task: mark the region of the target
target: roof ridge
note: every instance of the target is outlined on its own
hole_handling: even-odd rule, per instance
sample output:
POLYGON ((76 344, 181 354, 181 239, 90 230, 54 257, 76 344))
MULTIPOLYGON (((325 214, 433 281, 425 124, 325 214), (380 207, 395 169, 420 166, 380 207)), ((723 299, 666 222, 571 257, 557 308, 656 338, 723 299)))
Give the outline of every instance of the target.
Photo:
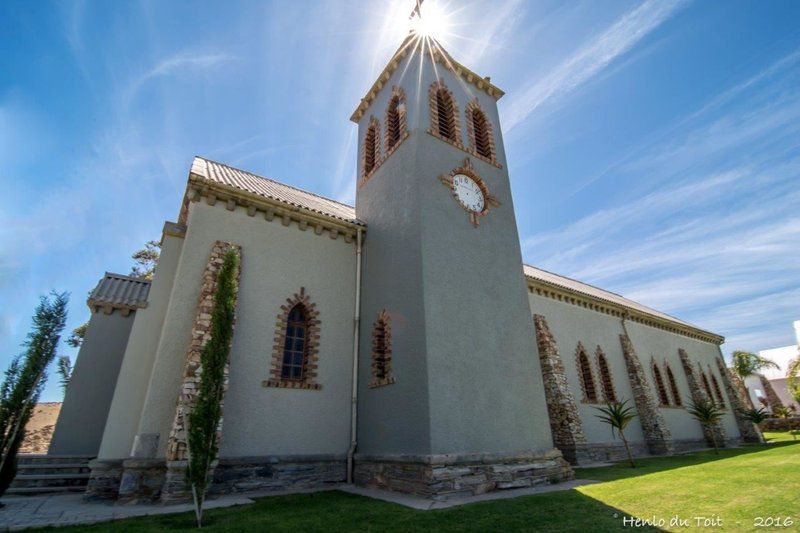
POLYGON ((533 268, 552 275, 585 285, 599 291, 616 296, 622 299, 640 306, 650 311, 664 316, 678 323, 706 332, 717 335, 711 331, 680 318, 645 304, 621 294, 589 283, 544 269, 524 262, 523 266, 533 268))
MULTIPOLYGON (((614 292, 604 288, 561 274, 547 270, 543 268, 532 265, 525 263, 522 265, 540 270, 549 274, 570 280, 579 283, 583 284, 604 292, 609 293, 628 300, 635 301, 619 293, 614 292)), ((636 302, 643 306, 640 302, 636 302)))
POLYGON ((237 171, 242 172, 256 178, 271 182, 281 186, 289 188, 302 193, 310 195, 323 200, 331 202, 350 209, 355 209, 355 207, 353 206, 310 191, 263 176, 244 169, 238 168, 222 162, 210 159, 200 155, 196 155, 195 157, 211 163, 215 164, 237 171))
POLYGON ((106 271, 103 277, 113 277, 125 280, 146 283, 152 283, 152 280, 143 277, 139 277, 130 275, 125 275, 106 271))

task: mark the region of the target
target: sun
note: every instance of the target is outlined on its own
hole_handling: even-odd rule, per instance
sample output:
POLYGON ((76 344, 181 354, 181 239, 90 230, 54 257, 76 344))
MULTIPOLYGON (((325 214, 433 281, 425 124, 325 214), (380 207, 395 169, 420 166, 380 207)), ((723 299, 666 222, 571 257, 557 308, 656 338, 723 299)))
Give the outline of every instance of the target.
POLYGON ((435 39, 443 38, 448 32, 450 28, 450 23, 448 15, 442 6, 437 2, 429 0, 422 5, 421 12, 421 16, 414 17, 411 21, 411 31, 423 37, 429 37, 435 39))

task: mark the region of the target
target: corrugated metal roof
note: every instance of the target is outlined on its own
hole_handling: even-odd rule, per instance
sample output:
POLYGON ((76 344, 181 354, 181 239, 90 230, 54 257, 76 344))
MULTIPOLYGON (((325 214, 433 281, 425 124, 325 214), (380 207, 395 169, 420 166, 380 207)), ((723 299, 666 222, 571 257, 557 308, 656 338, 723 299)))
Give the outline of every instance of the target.
POLYGON ((261 176, 198 156, 193 161, 191 172, 195 175, 211 182, 218 183, 280 202, 351 223, 361 225, 366 225, 357 219, 353 207, 261 176))
POLYGON ((524 265, 524 272, 527 277, 602 300, 649 315, 714 335, 717 335, 692 324, 651 308, 612 292, 563 276, 529 265, 524 265))
POLYGON ((106 272, 104 276, 92 292, 87 302, 89 306, 110 306, 114 308, 133 309, 146 307, 151 281, 146 279, 128 276, 106 272))

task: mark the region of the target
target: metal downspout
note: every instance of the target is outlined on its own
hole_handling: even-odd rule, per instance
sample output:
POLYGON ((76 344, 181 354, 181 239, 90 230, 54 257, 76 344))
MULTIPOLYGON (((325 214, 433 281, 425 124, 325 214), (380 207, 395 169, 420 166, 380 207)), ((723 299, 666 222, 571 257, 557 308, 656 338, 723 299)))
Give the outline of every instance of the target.
POLYGON ((358 392, 358 366, 359 344, 360 320, 360 303, 362 240, 362 230, 357 227, 356 274, 354 328, 352 379, 351 402, 351 440, 347 455, 347 484, 353 484, 354 462, 354 455, 357 445, 357 414, 358 392))

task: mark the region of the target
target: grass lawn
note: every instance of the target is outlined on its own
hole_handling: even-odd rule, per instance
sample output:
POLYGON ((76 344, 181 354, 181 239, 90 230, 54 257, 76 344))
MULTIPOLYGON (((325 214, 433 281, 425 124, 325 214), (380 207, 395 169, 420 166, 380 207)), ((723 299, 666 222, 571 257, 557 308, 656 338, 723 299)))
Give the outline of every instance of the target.
MULTIPOLYGON (((478 531, 527 531, 531 530, 596 532, 622 529, 624 516, 664 519, 667 523, 658 529, 676 531, 697 528, 694 516, 721 517, 722 526, 709 529, 725 531, 800 531, 800 440, 794 441, 789 434, 771 433, 769 445, 723 450, 718 456, 711 452, 640 460, 638 468, 632 469, 621 463, 609 467, 576 470, 576 477, 602 481, 572 490, 469 505, 445 510, 419 511, 337 491, 263 498, 252 505, 206 512, 204 531, 419 531, 423 530, 478 531), (756 517, 788 517, 793 518, 794 526, 783 528, 754 528, 756 517), (675 515, 689 522, 688 527, 669 526, 675 515)), ((107 531, 193 530, 193 514, 132 519, 91 526, 67 528, 67 531, 107 531)), ((655 528, 641 527, 636 531, 651 531, 655 528)))

